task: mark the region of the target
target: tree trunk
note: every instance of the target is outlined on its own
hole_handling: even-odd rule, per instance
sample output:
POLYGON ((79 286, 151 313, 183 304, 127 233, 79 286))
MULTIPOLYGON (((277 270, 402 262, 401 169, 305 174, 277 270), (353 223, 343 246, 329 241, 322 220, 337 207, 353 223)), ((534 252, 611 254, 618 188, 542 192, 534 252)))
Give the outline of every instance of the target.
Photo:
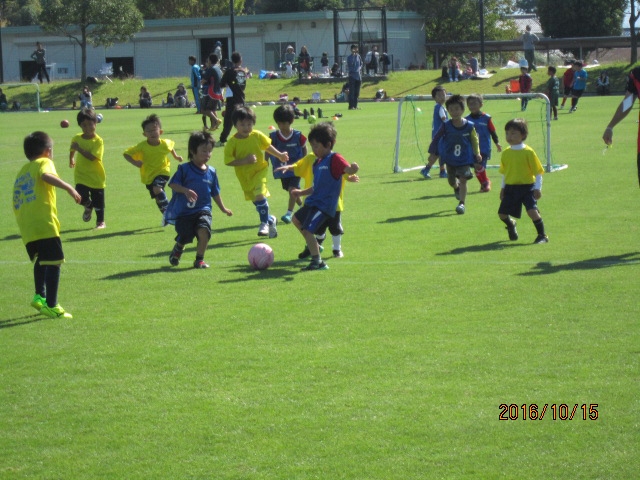
POLYGON ((630 17, 629 21, 630 31, 631 47, 630 62, 631 66, 637 62, 637 48, 638 40, 635 29, 635 23, 640 16, 640 14, 636 14, 635 4, 635 0, 630 0, 630 17))

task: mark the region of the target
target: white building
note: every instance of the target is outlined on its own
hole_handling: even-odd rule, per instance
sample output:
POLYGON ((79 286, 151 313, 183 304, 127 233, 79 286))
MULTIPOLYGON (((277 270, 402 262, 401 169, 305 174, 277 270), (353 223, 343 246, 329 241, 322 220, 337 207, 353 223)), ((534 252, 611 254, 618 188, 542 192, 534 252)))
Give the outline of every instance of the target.
MULTIPOLYGON (((416 13, 368 9, 363 11, 338 11, 335 17, 333 11, 238 16, 234 18, 235 50, 241 52, 244 64, 255 73, 261 70, 277 71, 287 46, 292 45, 297 53, 305 44, 316 63, 315 70, 319 71, 319 60, 323 51, 328 53, 331 63, 340 61, 349 54, 349 45, 361 39, 364 49, 376 44, 382 53, 386 34, 387 51, 393 58, 392 68, 404 69, 411 65, 421 65, 425 58, 423 19, 416 13)), ((98 75, 105 63, 111 63, 117 74, 121 66, 125 73, 142 78, 151 78, 183 76, 188 68, 187 56, 195 54, 200 62, 204 56, 212 52, 217 41, 222 43, 223 57, 228 58, 232 43, 230 17, 219 17, 145 21, 145 26, 130 42, 116 44, 110 47, 87 47, 87 75, 98 75)), ((45 45, 52 80, 79 78, 81 74, 81 48, 71 39, 46 34, 38 27, 7 27, 2 29, 2 53, 4 82, 14 82, 32 79, 35 65, 30 57, 35 48, 35 42, 39 41, 45 45)))

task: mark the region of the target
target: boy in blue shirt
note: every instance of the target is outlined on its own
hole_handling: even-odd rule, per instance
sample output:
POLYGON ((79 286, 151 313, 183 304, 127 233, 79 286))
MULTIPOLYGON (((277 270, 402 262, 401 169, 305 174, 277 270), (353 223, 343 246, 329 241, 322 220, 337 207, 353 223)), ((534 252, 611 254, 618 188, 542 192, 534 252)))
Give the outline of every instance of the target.
POLYGON ((573 113, 577 110, 577 106, 579 99, 583 94, 586 87, 588 75, 586 71, 583 68, 583 63, 580 61, 575 61, 572 68, 575 70, 571 92, 571 108, 569 113, 573 113))
MULTIPOLYGON (((446 90, 441 86, 436 86, 432 91, 432 97, 435 102, 432 125, 431 139, 433 139, 440 128, 448 119, 447 111, 444 106, 446 98, 446 90)), ((431 179, 430 173, 431 166, 427 165, 421 170, 421 174, 427 179, 431 179)), ((444 163, 441 160, 440 165, 440 178, 447 178, 447 174, 444 163)))
POLYGON ((429 150, 428 166, 433 165, 438 157, 446 164, 449 183, 453 188, 459 203, 456 209, 456 213, 465 214, 465 202, 467 191, 467 181, 474 176, 471 170, 472 165, 479 170, 482 166, 478 137, 473 123, 464 118, 465 102, 461 95, 452 95, 445 103, 451 119, 444 123, 432 141, 429 150))
POLYGON ((476 94, 472 94, 467 97, 467 103, 470 113, 466 118, 473 123, 479 140, 480 151, 482 158, 482 168, 477 169, 475 173, 478 180, 481 186, 480 192, 485 193, 491 191, 491 183, 487 176, 486 169, 487 164, 491 157, 492 147, 492 139, 495 144, 498 152, 502 152, 502 146, 500 145, 495 126, 490 115, 482 111, 483 99, 481 95, 476 94))
POLYGON ((303 271, 323 270, 329 267, 321 260, 319 245, 315 235, 318 231, 336 215, 340 194, 342 190, 344 174, 352 175, 358 172, 359 166, 356 162, 349 164, 339 153, 334 153, 332 149, 335 144, 337 135, 334 125, 330 122, 322 122, 313 126, 308 137, 313 153, 317 158, 313 166, 313 182, 312 186, 303 190, 295 189, 291 192, 295 199, 306 195, 304 205, 293 215, 293 223, 303 235, 312 258, 311 262, 303 271))
POLYGON ((196 257, 193 267, 198 269, 209 268, 208 264, 204 262, 204 257, 211 235, 212 211, 212 198, 220 210, 228 216, 232 216, 233 212, 225 207, 221 198, 217 174, 214 168, 208 165, 215 142, 210 133, 205 131, 191 133, 188 145, 188 152, 189 162, 180 165, 170 181, 169 186, 174 193, 164 216, 165 222, 174 224, 177 233, 175 245, 170 255, 169 260, 172 266, 178 266, 185 245, 197 238, 196 257))
MULTIPOLYGON (((288 153, 288 165, 292 165, 307 154, 306 138, 302 132, 291 128, 295 118, 295 113, 293 107, 287 103, 276 108, 273 115, 275 121, 278 126, 278 130, 270 133, 271 144, 279 151, 288 153)), ((290 170, 286 171, 277 171, 276 169, 284 164, 277 157, 269 155, 274 170, 273 173, 275 179, 280 179, 284 190, 289 192, 289 196, 287 212, 280 218, 285 224, 289 224, 292 220, 293 210, 296 200, 291 194, 292 190, 300 188, 300 177, 296 176, 294 172, 290 170)))

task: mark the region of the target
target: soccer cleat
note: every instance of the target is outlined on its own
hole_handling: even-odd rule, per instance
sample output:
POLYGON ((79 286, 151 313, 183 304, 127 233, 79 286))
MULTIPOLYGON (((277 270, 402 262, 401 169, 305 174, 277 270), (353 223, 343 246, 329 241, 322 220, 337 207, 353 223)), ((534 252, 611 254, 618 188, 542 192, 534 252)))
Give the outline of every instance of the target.
POLYGON ((325 270, 329 268, 329 266, 323 261, 321 261, 318 263, 311 262, 308 266, 303 268, 302 271, 306 271, 325 270))
POLYGON ((40 312, 50 318, 55 318, 53 319, 62 318, 70 319, 74 317, 62 308, 60 304, 58 304, 54 307, 50 307, 46 304, 42 306, 40 312))
POLYGON ((426 166, 424 168, 420 170, 421 175, 426 179, 431 179, 430 173, 430 167, 426 166))
POLYGON ((341 258, 345 256, 341 250, 333 250, 333 257, 336 258, 341 258))
POLYGON ((181 256, 183 252, 178 250, 174 248, 171 253, 169 257, 169 261, 172 266, 177 266, 179 265, 181 256))
POLYGON ((448 178, 448 174, 447 174, 446 170, 441 170, 439 173, 439 178, 447 179, 448 178))
POLYGON ((85 207, 84 214, 83 212, 82 218, 84 222, 88 222, 91 220, 92 212, 93 209, 91 208, 85 207))
POLYGON ((491 189, 491 182, 489 181, 485 182, 481 185, 480 193, 481 192, 485 193, 490 191, 491 189))
POLYGON ((97 223, 95 228, 98 229, 102 229, 106 228, 106 226, 105 222, 101 222, 97 223))
POLYGON ((205 269, 210 267, 209 265, 202 260, 195 260, 193 266, 196 269, 205 269))
POLYGON ((574 113, 576 110, 575 106, 574 108, 573 106, 569 111, 569 113, 574 113))
POLYGON ((519 237, 516 228, 516 222, 512 220, 511 224, 506 227, 508 231, 509 239, 512 241, 517 241, 519 237))
POLYGON ((46 305, 46 299, 38 294, 36 294, 33 298, 31 305, 34 308, 39 311, 43 308, 42 307, 46 305))
POLYGON ((276 217, 272 215, 272 216, 269 217, 271 222, 268 226, 268 232, 269 238, 275 238, 278 236, 277 229, 277 221, 276 217))
POLYGON ((539 244, 548 243, 549 241, 548 236, 546 235, 538 235, 534 241, 534 244, 539 244))
POLYGON ((269 236, 269 225, 266 223, 261 223, 259 227, 258 234, 258 236, 269 236))
POLYGON ((290 224, 292 220, 292 214, 288 213, 287 213, 281 217, 281 221, 286 224, 290 224))
POLYGON ((457 214, 464 214, 465 212, 465 205, 462 203, 460 203, 456 208, 455 210, 457 214))

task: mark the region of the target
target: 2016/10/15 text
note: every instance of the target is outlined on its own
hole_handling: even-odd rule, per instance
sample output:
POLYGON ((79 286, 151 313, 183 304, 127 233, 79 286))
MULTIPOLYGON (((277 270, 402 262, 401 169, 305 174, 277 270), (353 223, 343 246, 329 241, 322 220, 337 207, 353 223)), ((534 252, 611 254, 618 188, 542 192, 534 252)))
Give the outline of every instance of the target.
POLYGON ((499 405, 499 420, 503 421, 516 420, 542 420, 546 417, 555 420, 572 420, 576 419, 589 420, 597 420, 599 415, 598 412, 598 404, 575 404, 571 406, 567 404, 543 404, 539 405, 535 403, 527 404, 506 404, 504 403, 499 405))

